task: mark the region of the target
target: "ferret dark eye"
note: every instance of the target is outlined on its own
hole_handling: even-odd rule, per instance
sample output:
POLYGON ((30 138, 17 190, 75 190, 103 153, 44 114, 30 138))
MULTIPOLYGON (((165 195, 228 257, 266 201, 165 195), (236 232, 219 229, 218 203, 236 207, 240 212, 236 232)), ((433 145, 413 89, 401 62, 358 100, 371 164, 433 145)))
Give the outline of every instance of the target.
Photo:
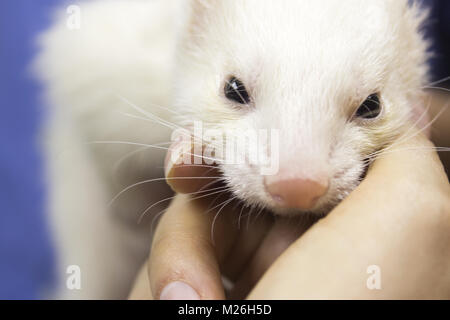
POLYGON ((234 77, 233 76, 230 80, 226 81, 224 91, 226 98, 232 101, 236 102, 240 104, 248 104, 250 101, 250 97, 243 83, 238 79, 234 77))
POLYGON ((378 117, 381 113, 382 109, 380 101, 379 94, 373 94, 369 96, 359 108, 356 113, 355 116, 356 117, 364 119, 374 119, 378 117))

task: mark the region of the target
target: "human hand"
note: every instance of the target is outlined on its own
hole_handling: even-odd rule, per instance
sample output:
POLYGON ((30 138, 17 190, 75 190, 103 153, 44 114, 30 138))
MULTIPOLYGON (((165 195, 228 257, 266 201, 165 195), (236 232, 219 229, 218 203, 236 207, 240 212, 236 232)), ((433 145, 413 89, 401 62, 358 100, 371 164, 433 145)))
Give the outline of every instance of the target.
POLYGON ((379 158, 371 168, 365 181, 339 206, 300 237, 314 221, 302 221, 301 217, 295 222, 264 215, 249 225, 253 227, 249 231, 236 228, 236 214, 231 209, 221 213, 215 222, 213 214, 205 214, 208 202, 204 200, 190 201, 188 196, 179 196, 162 219, 155 236, 147 270, 142 271, 131 298, 161 298, 186 298, 225 299, 221 276, 226 275, 237 283, 230 297, 245 297, 251 289, 249 299, 356 298, 449 298, 450 294, 450 187, 447 178, 430 142, 421 136, 400 144, 379 158), (382 290, 369 290, 366 285, 367 268, 372 265, 378 266, 382 273, 382 290), (214 223, 215 243, 211 238, 211 229, 214 223), (177 290, 173 283, 180 284, 177 290), (264 277, 258 282, 260 276, 265 273, 264 277))

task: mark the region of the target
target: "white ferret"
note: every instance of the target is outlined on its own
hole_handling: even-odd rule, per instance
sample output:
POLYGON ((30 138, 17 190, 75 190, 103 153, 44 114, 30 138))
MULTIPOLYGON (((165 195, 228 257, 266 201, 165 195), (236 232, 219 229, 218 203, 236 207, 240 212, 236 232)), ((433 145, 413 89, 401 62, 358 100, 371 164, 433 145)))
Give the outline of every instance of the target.
POLYGON ((322 214, 338 203, 359 184, 371 154, 388 145, 406 129, 409 117, 422 113, 422 88, 427 82, 427 44, 420 29, 426 15, 417 5, 404 0, 133 0, 98 0, 79 3, 80 26, 67 24, 76 10, 62 13, 53 27, 41 36, 42 51, 37 60, 38 73, 45 84, 47 98, 51 107, 46 129, 48 174, 50 191, 49 210, 59 258, 60 298, 125 298, 133 277, 148 252, 150 241, 149 224, 137 224, 138 217, 149 205, 171 195, 163 180, 164 148, 170 145, 171 129, 197 121, 210 128, 242 130, 252 128, 256 130, 276 128, 280 133, 279 175, 264 178, 255 165, 219 165, 227 184, 233 193, 247 204, 268 208, 280 214, 305 211, 322 214), (73 264, 81 269, 81 290, 66 288, 66 269, 73 264), (110 205, 109 203, 119 192, 137 183, 110 205))

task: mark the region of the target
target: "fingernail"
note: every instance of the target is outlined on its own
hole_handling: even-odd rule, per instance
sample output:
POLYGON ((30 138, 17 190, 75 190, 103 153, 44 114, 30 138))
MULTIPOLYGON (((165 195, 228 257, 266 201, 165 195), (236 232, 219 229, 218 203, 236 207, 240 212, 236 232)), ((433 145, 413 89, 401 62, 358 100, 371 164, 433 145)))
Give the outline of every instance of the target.
POLYGON ((178 282, 173 282, 167 285, 162 291, 160 295, 160 300, 200 300, 198 293, 191 287, 187 284, 183 282, 177 281, 178 282))

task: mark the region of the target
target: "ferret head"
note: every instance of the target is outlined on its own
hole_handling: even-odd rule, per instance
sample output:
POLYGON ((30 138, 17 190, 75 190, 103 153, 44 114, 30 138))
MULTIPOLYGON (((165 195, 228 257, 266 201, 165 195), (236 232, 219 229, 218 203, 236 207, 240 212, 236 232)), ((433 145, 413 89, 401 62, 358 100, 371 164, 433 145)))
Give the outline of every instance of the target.
MULTIPOLYGON (((427 73, 426 60, 427 45, 420 30, 425 14, 406 0, 316 0, 266 0, 210 1, 190 0, 190 9, 192 14, 181 40, 178 62, 175 104, 182 113, 181 123, 187 126, 194 121, 201 121, 204 127, 239 133, 251 130, 276 130, 279 138, 278 158, 280 167, 274 175, 262 175, 259 165, 245 164, 219 164, 227 183, 235 195, 249 204, 269 208, 280 214, 299 212, 326 213, 358 186, 365 171, 370 155, 388 145, 402 133, 420 100, 427 73)), ((271 150, 272 140, 268 139, 261 152, 271 150)))

